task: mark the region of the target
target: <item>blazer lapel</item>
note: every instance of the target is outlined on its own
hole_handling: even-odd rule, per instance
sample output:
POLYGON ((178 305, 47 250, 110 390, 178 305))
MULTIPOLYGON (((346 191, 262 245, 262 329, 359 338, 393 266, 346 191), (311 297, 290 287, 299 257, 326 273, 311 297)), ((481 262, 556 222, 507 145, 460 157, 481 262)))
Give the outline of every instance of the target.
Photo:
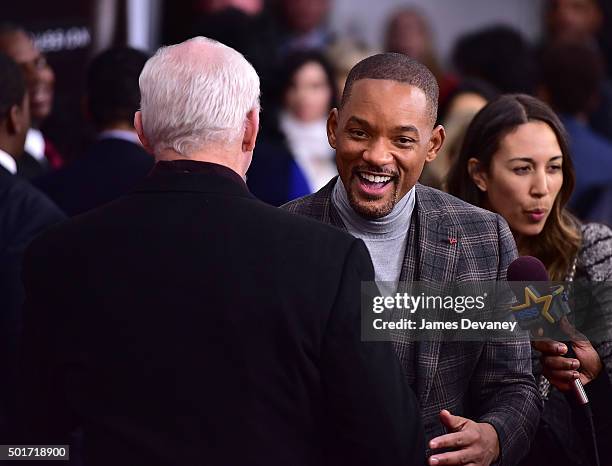
POLYGON ((324 223, 329 224, 346 231, 346 227, 333 203, 331 199, 333 190, 339 176, 335 176, 334 178, 318 191, 312 195, 310 216, 324 223))
MULTIPOLYGON (((430 189, 417 184, 415 193, 416 199, 400 276, 400 282, 406 282, 408 287, 411 282, 417 281, 433 283, 451 282, 455 279, 459 247, 461 243, 456 226, 447 220, 447 214, 442 206, 433 199, 430 189)), ((431 341, 416 342, 416 389, 421 405, 424 406, 431 388, 437 367, 441 343, 439 334, 435 334, 431 341)), ((312 216, 324 222, 347 230, 331 200, 331 194, 337 178, 333 178, 324 188, 314 194, 312 216)), ((393 336, 397 339, 394 343, 399 359, 407 362, 405 353, 412 345, 408 333, 393 336)), ((427 316, 435 321, 436 316, 432 313, 427 316)))
MULTIPOLYGON (((415 281, 432 283, 447 282, 452 282, 455 276, 460 241, 456 227, 447 221, 447 215, 442 206, 434 204, 429 191, 421 185, 416 184, 416 198, 415 207, 409 233, 404 260, 399 280, 410 282, 415 281)), ((441 343, 440 333, 435 333, 431 340, 416 342, 416 368, 417 392, 421 405, 425 404, 430 391, 437 367, 441 343)), ((428 310, 428 319, 436 320, 437 313, 428 310)))

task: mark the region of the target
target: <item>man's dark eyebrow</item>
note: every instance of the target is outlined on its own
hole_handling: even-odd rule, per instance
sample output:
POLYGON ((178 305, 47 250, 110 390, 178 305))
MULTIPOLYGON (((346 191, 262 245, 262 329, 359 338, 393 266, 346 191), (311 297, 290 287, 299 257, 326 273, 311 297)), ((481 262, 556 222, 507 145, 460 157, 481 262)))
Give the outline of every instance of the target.
MULTIPOLYGON (((534 163, 534 162, 533 158, 527 157, 517 157, 509 160, 510 162, 515 161, 521 161, 530 163, 534 163)), ((557 160, 562 158, 562 155, 558 155, 558 156, 551 157, 548 161, 549 162, 557 160)))
MULTIPOLYGON (((415 126, 411 125, 402 125, 394 128, 394 131, 399 132, 413 132, 419 135, 419 131, 415 126)), ((367 121, 360 118, 356 116, 351 116, 347 121, 347 123, 356 123, 366 128, 371 128, 371 125, 367 121)))
POLYGON ((417 136, 419 133, 418 128, 412 125, 402 125, 394 128, 395 131, 400 132, 413 132, 417 133, 417 136))
POLYGON ((347 123, 356 123, 366 128, 371 128, 370 124, 367 121, 355 116, 351 116, 347 121, 347 123))

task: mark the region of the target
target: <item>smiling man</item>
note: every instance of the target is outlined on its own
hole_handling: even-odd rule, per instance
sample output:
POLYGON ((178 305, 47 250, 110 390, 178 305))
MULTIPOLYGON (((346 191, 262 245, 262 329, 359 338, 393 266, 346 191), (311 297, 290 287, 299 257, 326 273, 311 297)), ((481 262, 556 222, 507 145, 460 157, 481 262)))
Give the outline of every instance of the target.
MULTIPOLYGON (((335 149, 339 175, 318 192, 283 206, 291 212, 311 217, 346 230, 366 243, 374 264, 376 280, 395 286, 399 281, 456 282, 505 280, 507 266, 518 254, 508 226, 500 216, 472 206, 444 193, 417 183, 425 164, 435 158, 444 140, 444 129, 436 124, 438 86, 432 73, 423 65, 401 54, 386 53, 370 57, 357 64, 349 74, 340 107, 330 113, 327 130, 330 145, 335 149)), ((530 347, 527 339, 509 342, 445 342, 441 340, 414 342, 405 334, 395 332, 392 338, 407 379, 418 395, 430 450, 429 464, 516 464, 528 449, 539 420, 541 404, 531 372, 530 347)))

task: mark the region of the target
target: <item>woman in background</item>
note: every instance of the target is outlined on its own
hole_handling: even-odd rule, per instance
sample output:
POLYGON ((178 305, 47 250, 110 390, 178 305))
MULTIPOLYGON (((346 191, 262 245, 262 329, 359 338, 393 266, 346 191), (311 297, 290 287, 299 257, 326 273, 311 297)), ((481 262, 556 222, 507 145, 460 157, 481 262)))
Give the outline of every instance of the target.
POLYGON ((467 128, 476 114, 490 101, 499 95, 495 88, 484 81, 474 78, 466 78, 459 83, 449 96, 444 109, 440 111, 441 124, 445 128, 446 136, 444 143, 435 159, 424 166, 419 182, 437 189, 445 190, 444 183, 451 167, 459 154, 467 128))
POLYGON ((336 106, 337 97, 333 70, 322 54, 310 51, 297 53, 287 57, 282 75, 281 90, 282 102, 278 118, 280 129, 284 136, 295 161, 306 179, 310 192, 315 192, 325 185, 337 172, 333 150, 328 144, 326 128, 327 118, 331 109, 336 106))
POLYGON ((286 57, 276 79, 278 92, 274 108, 265 110, 262 119, 261 134, 253 156, 253 162, 247 174, 247 182, 252 193, 265 202, 278 206, 297 198, 314 192, 322 187, 337 174, 334 153, 327 140, 326 123, 329 112, 337 104, 337 94, 333 71, 323 55, 315 51, 295 52, 286 57))
MULTIPOLYGON (((552 280, 564 281, 583 280, 594 282, 612 280, 612 229, 600 224, 580 224, 565 208, 573 188, 575 176, 564 129, 554 112, 544 103, 528 95, 504 95, 485 106, 475 117, 468 129, 459 156, 450 172, 447 184, 450 193, 466 201, 498 213, 507 221, 514 236, 520 255, 534 255, 544 263, 552 280)), ((533 345, 541 351, 540 364, 534 363, 534 372, 545 406, 537 436, 524 464, 578 465, 592 454, 589 431, 580 428, 579 413, 570 392, 570 381, 577 376, 581 379, 593 406, 600 453, 609 462, 612 458, 609 439, 612 434, 610 415, 612 411, 612 343, 608 341, 593 345, 586 340, 572 344, 577 358, 561 358, 567 350, 555 342, 538 342, 533 345)))

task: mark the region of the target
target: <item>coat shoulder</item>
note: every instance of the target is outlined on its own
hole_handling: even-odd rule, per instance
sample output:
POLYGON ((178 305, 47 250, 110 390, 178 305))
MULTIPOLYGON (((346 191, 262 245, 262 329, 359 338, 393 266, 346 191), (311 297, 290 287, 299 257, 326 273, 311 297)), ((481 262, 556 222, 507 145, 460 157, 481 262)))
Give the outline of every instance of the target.
POLYGON ((312 216, 308 213, 312 212, 317 200, 317 192, 291 201, 281 206, 280 208, 288 212, 306 216, 312 216))
POLYGON ((612 229, 606 225, 598 223, 586 223, 581 226, 582 238, 582 245, 579 254, 579 261, 582 267, 591 281, 597 281, 612 280, 612 229))
POLYGON ((479 207, 475 206, 449 194, 433 188, 418 184, 416 192, 418 202, 421 207, 432 213, 440 216, 440 220, 452 225, 464 231, 477 233, 483 229, 492 228, 497 230, 499 222, 505 223, 501 217, 497 214, 479 207))

